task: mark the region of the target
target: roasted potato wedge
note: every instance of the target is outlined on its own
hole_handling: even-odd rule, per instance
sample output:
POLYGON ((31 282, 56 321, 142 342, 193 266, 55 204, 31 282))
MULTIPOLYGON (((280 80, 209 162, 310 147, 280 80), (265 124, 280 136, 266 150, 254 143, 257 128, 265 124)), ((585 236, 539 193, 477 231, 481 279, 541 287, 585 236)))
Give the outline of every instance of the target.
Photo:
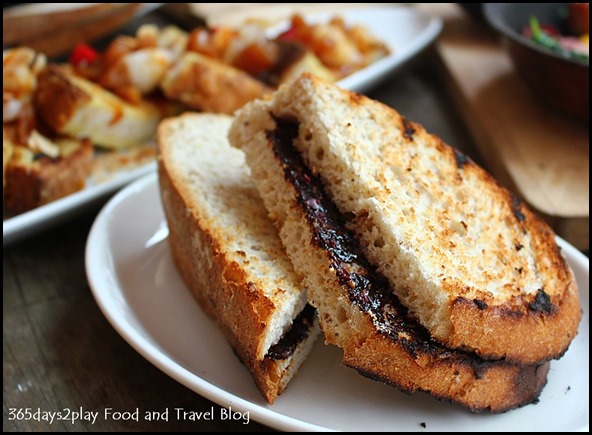
POLYGON ((132 105, 94 83, 73 74, 64 66, 50 65, 39 74, 37 88, 34 95, 34 105, 37 113, 44 122, 57 133, 80 138, 88 138, 94 144, 102 147, 116 149, 142 143, 152 138, 161 114, 156 106, 147 102, 142 102, 137 105, 132 105))
POLYGON ((169 98, 183 103, 193 109, 210 112, 230 114, 251 100, 261 97, 271 92, 270 88, 242 71, 216 60, 197 53, 189 52, 183 55, 176 64, 167 72, 161 85, 164 94, 169 98))

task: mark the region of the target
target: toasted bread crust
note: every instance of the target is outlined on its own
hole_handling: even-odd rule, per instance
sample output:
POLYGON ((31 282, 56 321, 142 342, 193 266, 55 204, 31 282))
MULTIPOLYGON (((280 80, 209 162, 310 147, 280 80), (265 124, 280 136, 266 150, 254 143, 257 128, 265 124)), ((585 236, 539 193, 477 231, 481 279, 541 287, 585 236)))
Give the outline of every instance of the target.
MULTIPOLYGON (((237 355, 250 371, 258 387, 268 402, 272 403, 283 390, 310 349, 314 340, 314 331, 301 345, 293 356, 285 360, 275 360, 265 357, 265 330, 282 303, 279 299, 272 300, 253 282, 254 278, 246 273, 243 266, 231 258, 230 253, 233 249, 220 233, 213 229, 214 225, 204 214, 203 209, 208 205, 197 202, 187 179, 187 170, 181 170, 172 155, 173 147, 182 145, 171 140, 172 131, 185 122, 190 123, 201 118, 204 125, 214 124, 227 127, 231 121, 225 116, 188 114, 181 117, 165 120, 158 129, 159 156, 158 163, 161 198, 169 227, 169 241, 174 261, 183 279, 203 309, 219 326, 237 355)), ((217 137, 224 138, 226 130, 216 132, 217 137)), ((236 195, 244 195, 237 186, 236 195)), ((242 188, 248 189, 248 179, 242 188)), ((219 138, 212 138, 213 143, 219 142, 219 138)), ((218 194, 213 191, 207 194, 218 194)), ((237 233, 241 230, 234 228, 237 233)))
POLYGON ((252 337, 261 337, 266 321, 273 309, 273 304, 245 279, 245 274, 236 263, 227 261, 225 254, 220 252, 220 243, 211 237, 208 231, 200 226, 197 219, 189 214, 186 206, 170 178, 163 172, 167 169, 159 171, 162 181, 163 201, 169 224, 169 240, 175 260, 187 285, 193 292, 206 312, 213 318, 217 318, 222 326, 232 332, 233 347, 245 363, 252 366, 257 359, 259 343, 252 337), (208 264, 209 268, 204 268, 202 264, 208 264), (198 291, 201 287, 207 291, 198 291))
POLYGON ((276 116, 296 119, 301 127, 294 144, 314 173, 319 174, 329 194, 341 211, 351 217, 349 224, 356 234, 367 257, 389 279, 398 297, 415 314, 434 337, 450 347, 474 351, 485 358, 498 359, 503 358, 522 364, 529 364, 560 357, 576 335, 581 313, 576 282, 556 243, 553 231, 524 204, 502 187, 486 172, 468 158, 428 133, 419 125, 405 119, 394 110, 360 95, 346 91, 305 74, 290 85, 282 87, 269 102, 258 102, 244 108, 240 118, 250 119, 249 113, 261 109, 276 116))
MULTIPOLYGON (((519 288, 512 288, 508 300, 501 303, 493 298, 484 290, 471 300, 460 295, 451 301, 450 318, 454 327, 452 333, 444 340, 449 346, 474 349, 485 357, 497 358, 502 357, 520 362, 531 363, 542 360, 558 359, 563 355, 576 334, 581 316, 578 288, 573 273, 555 240, 555 235, 551 228, 525 204, 505 189, 489 174, 468 158, 461 165, 462 173, 474 172, 474 178, 485 184, 496 187, 495 192, 501 202, 506 204, 513 214, 522 232, 531 235, 532 249, 536 251, 539 261, 536 266, 539 274, 553 279, 553 288, 542 288, 532 295, 521 294, 519 288), (508 348, 507 341, 511 341, 512 349, 508 348)), ((457 166, 460 153, 447 146, 443 150, 448 156, 453 153, 457 166)), ((462 295, 465 289, 459 288, 450 290, 462 295)), ((416 131, 426 133, 421 126, 414 124, 416 131)), ((516 244, 515 250, 525 249, 516 244)))
POLYGON ((230 132, 231 143, 244 149, 255 181, 266 206, 273 217, 287 252, 296 270, 301 272, 309 290, 309 300, 317 309, 326 341, 342 348, 344 352, 343 362, 368 377, 393 385, 406 392, 425 391, 440 399, 454 402, 467 407, 474 412, 482 411, 503 412, 535 401, 546 382, 548 363, 531 365, 516 365, 501 361, 486 361, 473 354, 448 349, 431 339, 425 330, 409 317, 391 292, 381 287, 385 281, 366 269, 365 263, 350 242, 344 228, 333 226, 332 220, 322 220, 332 213, 320 196, 309 196, 311 186, 317 185, 313 174, 297 169, 294 161, 280 155, 268 133, 277 127, 265 106, 258 104, 250 107, 249 114, 239 115, 230 132))
POLYGON ((264 324, 265 313, 269 313, 273 307, 264 299, 259 303, 257 290, 243 287, 234 280, 242 275, 235 265, 227 265, 223 255, 210 254, 216 251, 216 244, 207 233, 202 229, 188 212, 181 195, 176 189, 165 167, 158 170, 163 204, 169 224, 169 243, 174 261, 184 281, 202 308, 220 327, 229 343, 239 358, 251 372, 258 387, 268 402, 272 404, 280 393, 277 381, 281 374, 276 371, 276 361, 256 361, 256 343, 250 338, 261 335, 264 324), (239 275, 230 281, 224 279, 226 270, 232 270, 239 275), (211 268, 204 268, 203 264, 211 261, 211 268), (255 307, 261 308, 261 312, 255 310, 255 307), (197 246, 203 250, 198 251, 197 246), (240 312, 241 316, 234 314, 240 312))
POLYGON ((546 363, 528 366, 516 366, 500 364, 485 365, 485 369, 477 372, 468 365, 460 364, 453 360, 433 358, 426 362, 396 347, 386 338, 378 334, 374 334, 364 340, 361 346, 344 348, 344 364, 355 369, 361 374, 371 379, 391 385, 409 394, 419 391, 426 391, 439 400, 448 401, 466 406, 473 413, 488 411, 494 413, 506 412, 520 406, 536 403, 541 392, 546 383, 550 364, 546 363))
POLYGON ((186 53, 178 62, 176 66, 168 71, 163 81, 162 86, 163 91, 168 98, 182 102, 191 108, 207 112, 230 114, 251 100, 261 97, 271 92, 269 88, 246 73, 218 61, 196 53, 186 53))
POLYGON ((12 158, 6 165, 6 182, 3 200, 5 208, 14 213, 21 213, 51 202, 80 190, 84 188, 87 178, 90 174, 93 154, 93 148, 91 142, 83 140, 75 150, 69 154, 55 159, 46 156, 42 156, 35 159, 31 150, 23 146, 14 146, 12 158))

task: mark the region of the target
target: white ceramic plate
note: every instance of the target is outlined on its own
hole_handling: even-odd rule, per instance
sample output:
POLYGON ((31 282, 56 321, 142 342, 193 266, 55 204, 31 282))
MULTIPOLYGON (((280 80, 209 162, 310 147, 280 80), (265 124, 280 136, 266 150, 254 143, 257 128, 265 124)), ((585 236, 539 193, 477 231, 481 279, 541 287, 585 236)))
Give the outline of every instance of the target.
POLYGON ((104 199, 109 195, 134 180, 154 171, 157 163, 153 162, 131 170, 123 170, 108 181, 98 184, 91 184, 82 190, 27 212, 9 218, 3 221, 3 246, 6 246, 24 237, 32 235, 69 218, 75 213, 83 210, 104 199))
POLYGON ((342 87, 357 92, 364 92, 375 86, 434 41, 442 29, 442 21, 436 17, 428 17, 413 7, 394 7, 374 8, 343 10, 337 14, 334 12, 310 15, 305 17, 312 22, 325 22, 335 15, 342 16, 347 24, 359 24, 363 26, 374 36, 386 44, 390 50, 390 54, 365 68, 346 77, 337 83, 342 87))
POLYGON ((561 431, 588 430, 589 421, 589 261, 580 252, 564 241, 560 243, 578 279, 584 313, 579 334, 564 357, 552 363, 547 383, 538 403, 500 415, 473 415, 460 407, 440 402, 425 394, 406 395, 393 388, 366 379, 341 364, 341 352, 337 348, 324 346, 320 340, 283 395, 271 407, 262 399, 248 372, 240 363, 216 327, 201 310, 181 280, 172 262, 167 241, 168 231, 161 207, 156 174, 142 178, 118 193, 99 214, 89 236, 86 253, 87 276, 98 304, 117 331, 142 355, 167 374, 192 390, 223 406, 249 413, 251 419, 282 430, 421 431, 424 422, 428 431, 561 431))

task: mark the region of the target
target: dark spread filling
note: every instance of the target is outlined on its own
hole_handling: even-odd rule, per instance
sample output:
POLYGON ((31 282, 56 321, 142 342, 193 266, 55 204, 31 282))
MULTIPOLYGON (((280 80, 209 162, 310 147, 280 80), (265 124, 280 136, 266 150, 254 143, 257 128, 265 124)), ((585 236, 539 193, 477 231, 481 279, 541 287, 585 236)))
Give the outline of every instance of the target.
POLYGON ((483 310, 488 308, 488 304, 483 301, 476 299, 473 300, 473 301, 478 308, 478 309, 483 310))
POLYGON ((316 311, 311 305, 307 304, 301 313, 295 319, 291 327, 281 338, 278 343, 269 348, 266 358, 273 360, 282 360, 286 359, 292 355, 300 343, 307 337, 312 326, 313 325, 316 311))
POLYGON ((334 204, 325 193, 320 179, 311 172, 294 146, 293 141, 298 135, 299 123, 294 119, 276 118, 276 129, 265 132, 268 140, 272 146, 276 156, 282 164, 286 180, 294 186, 297 192, 297 203, 305 214, 313 235, 313 242, 320 248, 327 252, 339 282, 353 304, 369 315, 378 331, 403 346, 412 354, 428 353, 438 358, 458 358, 469 364, 474 370, 477 377, 490 363, 468 353, 451 350, 430 338, 429 332, 410 314, 393 293, 386 278, 370 265, 358 246, 352 233, 346 229, 344 219, 334 204))

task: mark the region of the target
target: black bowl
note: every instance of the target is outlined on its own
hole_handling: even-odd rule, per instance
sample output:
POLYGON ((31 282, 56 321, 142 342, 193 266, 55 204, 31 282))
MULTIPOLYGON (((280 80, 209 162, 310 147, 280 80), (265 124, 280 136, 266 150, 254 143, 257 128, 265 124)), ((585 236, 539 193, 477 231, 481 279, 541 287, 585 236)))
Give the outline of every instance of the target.
POLYGON ((522 35, 522 31, 528 24, 531 16, 536 17, 541 24, 549 24, 561 29, 563 24, 560 18, 560 10, 567 7, 568 3, 485 3, 484 8, 484 13, 489 24, 501 34, 504 44, 507 48, 516 69, 520 75, 536 95, 552 108, 561 112, 588 121, 589 113, 589 62, 584 60, 567 58, 534 42, 522 35))

